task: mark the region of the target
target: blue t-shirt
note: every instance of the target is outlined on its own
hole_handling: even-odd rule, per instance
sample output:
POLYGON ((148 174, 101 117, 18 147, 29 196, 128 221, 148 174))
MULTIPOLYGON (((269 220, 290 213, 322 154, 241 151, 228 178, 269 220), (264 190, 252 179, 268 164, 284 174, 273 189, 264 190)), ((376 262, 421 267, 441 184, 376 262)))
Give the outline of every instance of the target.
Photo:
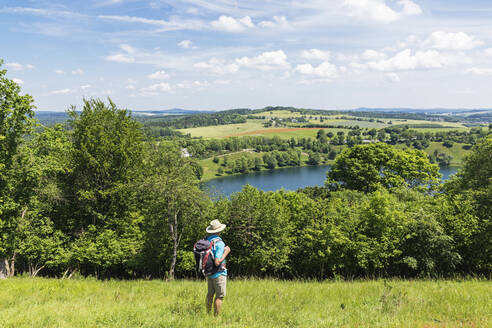
MULTIPOLYGON (((214 255, 214 258, 221 258, 223 255, 225 247, 225 243, 220 238, 218 235, 213 234, 208 236, 207 236, 206 240, 211 241, 214 239, 219 239, 217 240, 216 240, 214 249, 212 250, 214 255)), ((222 271, 219 271, 209 276, 209 278, 215 279, 222 275, 227 276, 227 269, 226 269, 222 271)), ((222 263, 225 265, 226 260, 225 259, 222 263)))

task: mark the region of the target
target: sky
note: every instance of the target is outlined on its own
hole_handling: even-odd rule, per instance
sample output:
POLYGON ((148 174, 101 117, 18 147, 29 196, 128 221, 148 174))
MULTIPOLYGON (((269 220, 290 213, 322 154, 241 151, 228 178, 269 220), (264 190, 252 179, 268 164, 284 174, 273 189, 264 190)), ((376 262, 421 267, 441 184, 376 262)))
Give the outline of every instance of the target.
POLYGON ((87 0, 83 1, 35 0, 0 0, 0 57, 4 62, 1 68, 8 70, 7 76, 21 85, 22 91, 33 96, 38 110, 64 111, 71 105, 80 106, 83 98, 111 98, 119 107, 137 110, 157 110, 175 108, 202 110, 218 110, 234 108, 261 108, 267 106, 289 106, 324 109, 349 109, 361 107, 408 108, 492 108, 492 0, 148 0, 87 0))

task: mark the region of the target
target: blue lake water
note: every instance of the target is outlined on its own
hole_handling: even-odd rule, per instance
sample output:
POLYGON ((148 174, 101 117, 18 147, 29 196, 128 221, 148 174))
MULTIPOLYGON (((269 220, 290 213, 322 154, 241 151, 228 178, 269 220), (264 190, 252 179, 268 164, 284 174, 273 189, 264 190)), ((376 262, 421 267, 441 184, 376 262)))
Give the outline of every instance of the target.
MULTIPOLYGON (((243 186, 248 184, 264 191, 272 191, 281 189, 290 190, 295 190, 309 186, 322 186, 326 178, 326 173, 330 168, 330 166, 307 166, 305 167, 295 167, 272 170, 256 172, 241 175, 229 176, 216 179, 209 181, 204 184, 205 188, 209 190, 214 194, 223 195, 228 197, 235 192, 241 191, 243 186)), ((447 167, 440 170, 444 180, 448 179, 449 176, 457 172, 458 167, 447 167)))

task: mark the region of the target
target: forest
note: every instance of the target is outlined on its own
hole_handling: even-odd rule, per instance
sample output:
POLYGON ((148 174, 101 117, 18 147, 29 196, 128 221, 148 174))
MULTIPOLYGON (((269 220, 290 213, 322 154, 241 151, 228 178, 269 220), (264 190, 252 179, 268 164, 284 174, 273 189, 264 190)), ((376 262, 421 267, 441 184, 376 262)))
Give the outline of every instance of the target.
POLYGON ((293 192, 264 192, 249 186, 229 198, 213 199, 200 189, 200 166, 195 158, 182 156, 183 146, 217 153, 223 148, 240 149, 253 143, 273 151, 284 150, 291 155, 284 161, 298 161, 299 155, 288 143, 308 143, 302 147, 316 151, 319 140, 285 140, 250 137, 245 139, 232 138, 219 142, 177 138, 157 139, 145 134, 145 126, 134 119, 129 111, 120 108, 110 100, 87 99, 80 109, 73 107, 68 110, 69 119, 65 124, 39 129, 35 120, 32 96, 21 94, 20 87, 0 70, 0 277, 21 275, 54 277, 91 276, 101 279, 168 278, 196 277, 191 245, 204 235, 205 228, 212 219, 218 219, 228 226, 222 237, 232 250, 227 269, 233 277, 273 277, 285 279, 308 278, 320 279, 333 278, 490 276, 492 267, 492 137, 489 130, 452 137, 473 140, 473 145, 458 174, 443 185, 438 183, 438 168, 418 147, 401 149, 380 140, 366 144, 352 143, 337 154, 323 187, 307 188, 293 192))

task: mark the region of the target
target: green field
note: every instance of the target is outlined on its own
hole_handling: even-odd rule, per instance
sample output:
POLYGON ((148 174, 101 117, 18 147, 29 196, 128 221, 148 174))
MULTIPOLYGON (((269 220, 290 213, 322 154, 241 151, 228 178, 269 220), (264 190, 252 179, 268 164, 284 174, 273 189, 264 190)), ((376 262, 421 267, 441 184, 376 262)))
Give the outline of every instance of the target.
POLYGON ((490 327, 492 323, 492 303, 490 299, 492 284, 485 280, 451 281, 401 281, 311 282, 260 280, 229 280, 221 317, 216 318, 207 314, 204 305, 207 284, 202 281, 99 281, 90 279, 82 280, 60 280, 36 278, 14 278, 0 281, 0 327, 231 327, 490 327))
MULTIPOLYGON (((295 138, 315 138, 319 129, 295 129, 287 127, 272 127, 264 128, 263 123, 267 121, 259 120, 249 120, 245 123, 213 126, 184 129, 177 130, 185 134, 189 134, 193 137, 202 137, 208 139, 246 136, 265 136, 270 137, 277 136, 284 139, 295 138)), ((350 129, 340 129, 334 128, 324 130, 335 134, 340 131, 347 133, 350 129)))
POLYGON ((177 130, 185 134, 191 134, 192 137, 217 138, 223 138, 242 134, 247 132, 254 131, 261 129, 264 129, 262 120, 248 120, 248 122, 239 124, 232 124, 212 126, 194 128, 184 129, 177 130))
MULTIPOLYGON (((262 125, 273 118, 283 119, 288 118, 300 117, 301 113, 282 110, 267 112, 253 114, 252 116, 257 116, 259 119, 249 119, 246 123, 201 127, 178 130, 185 134, 189 134, 193 137, 214 138, 223 138, 248 135, 257 136, 278 136, 282 138, 289 138, 293 137, 297 138, 308 137, 315 138, 318 129, 304 130, 298 130, 288 129, 292 126, 299 126, 299 123, 286 123, 286 126, 274 126, 266 128, 262 125), (266 119, 260 119, 263 115, 266 119)), ((310 124, 316 124, 351 127, 358 126, 363 129, 382 128, 386 127, 411 125, 413 130, 424 132, 445 132, 453 130, 464 131, 469 129, 460 123, 433 121, 397 119, 375 119, 371 123, 367 117, 362 121, 344 119, 342 115, 325 115, 323 123, 319 119, 320 115, 304 115, 310 124), (433 124, 433 128, 428 126, 433 124), (392 124, 388 124, 391 120, 392 124)), ((334 133, 340 131, 348 132, 349 129, 336 129, 324 129, 334 133)))
MULTIPOLYGON (((430 146, 423 150, 426 154, 431 155, 436 150, 441 153, 444 153, 452 157, 451 165, 460 166, 465 156, 471 152, 462 148, 465 144, 458 143, 454 143, 452 147, 450 148, 443 146, 442 142, 430 142, 430 146)), ((398 144, 394 146, 401 149, 408 148, 403 144, 398 144)))

